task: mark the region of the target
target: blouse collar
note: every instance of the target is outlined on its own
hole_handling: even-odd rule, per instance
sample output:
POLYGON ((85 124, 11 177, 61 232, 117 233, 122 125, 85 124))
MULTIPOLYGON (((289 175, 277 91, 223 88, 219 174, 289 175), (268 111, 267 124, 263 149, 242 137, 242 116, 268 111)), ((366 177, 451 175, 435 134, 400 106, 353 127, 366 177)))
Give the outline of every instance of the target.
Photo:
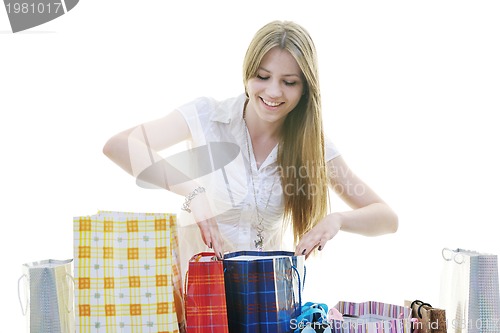
POLYGON ((242 120, 243 110, 244 104, 246 100, 246 94, 242 94, 238 96, 224 101, 219 103, 209 119, 213 121, 229 124, 233 119, 238 119, 242 120))

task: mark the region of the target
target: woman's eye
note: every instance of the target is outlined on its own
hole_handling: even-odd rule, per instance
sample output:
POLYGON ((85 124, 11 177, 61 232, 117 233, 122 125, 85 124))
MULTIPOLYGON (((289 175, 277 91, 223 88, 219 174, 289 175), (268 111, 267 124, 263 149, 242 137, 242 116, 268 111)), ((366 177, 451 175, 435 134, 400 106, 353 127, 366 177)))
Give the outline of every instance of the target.
MULTIPOLYGON (((284 80, 283 83, 287 86, 295 86, 297 83, 297 81, 290 81, 284 80)), ((270 77, 271 76, 256 75, 256 77, 260 80, 264 81, 269 79, 270 77)))

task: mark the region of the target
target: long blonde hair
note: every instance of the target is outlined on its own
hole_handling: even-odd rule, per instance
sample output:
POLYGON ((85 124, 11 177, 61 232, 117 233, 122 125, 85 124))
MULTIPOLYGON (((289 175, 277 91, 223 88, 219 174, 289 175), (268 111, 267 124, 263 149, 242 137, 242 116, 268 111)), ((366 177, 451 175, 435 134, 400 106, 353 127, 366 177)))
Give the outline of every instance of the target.
POLYGON ((324 138, 322 120, 317 58, 314 44, 308 32, 298 24, 288 21, 273 21, 258 30, 248 48, 244 59, 243 70, 243 80, 246 88, 248 80, 256 76, 262 60, 269 50, 276 47, 286 50, 292 55, 300 67, 305 83, 303 96, 294 110, 289 113, 283 125, 279 147, 278 162, 280 169, 285 202, 284 213, 285 219, 291 223, 295 242, 305 233, 318 223, 327 214, 327 207, 328 185, 324 149, 324 138))

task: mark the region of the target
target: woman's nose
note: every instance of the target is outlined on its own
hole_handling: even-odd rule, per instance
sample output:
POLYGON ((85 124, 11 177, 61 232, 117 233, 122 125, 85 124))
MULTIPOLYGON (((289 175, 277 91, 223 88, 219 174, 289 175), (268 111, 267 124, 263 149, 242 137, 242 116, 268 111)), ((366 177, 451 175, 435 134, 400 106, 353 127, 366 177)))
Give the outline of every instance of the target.
POLYGON ((266 90, 267 95, 271 98, 278 98, 282 96, 282 90, 280 84, 281 83, 277 80, 271 80, 266 90))

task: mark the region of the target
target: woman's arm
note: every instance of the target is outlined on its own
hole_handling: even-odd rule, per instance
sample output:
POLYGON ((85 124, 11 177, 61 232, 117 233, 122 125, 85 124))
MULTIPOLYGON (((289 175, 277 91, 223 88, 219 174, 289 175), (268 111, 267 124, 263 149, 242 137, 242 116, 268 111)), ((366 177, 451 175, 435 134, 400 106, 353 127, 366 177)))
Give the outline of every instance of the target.
POLYGON ((340 230, 346 231, 368 236, 374 236, 396 232, 398 228, 398 217, 392 210, 371 188, 352 172, 341 156, 339 156, 329 161, 327 165, 329 173, 330 184, 334 190, 353 210, 342 212, 335 212, 328 215, 322 220, 309 232, 302 238, 296 248, 296 254, 310 254, 316 247, 320 250, 324 248, 326 242, 333 238, 340 230))
POLYGON ((336 193, 354 210, 338 213, 341 227, 341 230, 360 234, 368 236, 374 236, 396 232, 398 227, 398 220, 397 216, 392 210, 371 188, 352 172, 345 162, 341 155, 328 162, 328 167, 331 185, 336 193))
MULTIPOLYGON (((158 152, 190 138, 191 134, 188 125, 179 111, 174 111, 162 118, 142 124, 119 133, 110 138, 103 147, 104 154, 128 173, 144 182, 166 189, 182 196, 187 196, 200 186, 196 181, 190 180, 188 176, 183 174, 182 166, 177 169, 163 159, 158 152)), ((211 248, 221 257, 223 252, 223 243, 218 230, 217 224, 212 213, 206 193, 199 193, 191 200, 190 208, 194 218, 200 229, 205 244, 211 248)), ((187 164, 185 169, 189 169, 187 164)))
POLYGON ((127 172, 136 177, 146 168, 153 164, 151 160, 158 161, 161 159, 157 152, 170 147, 182 141, 189 139, 191 135, 189 128, 185 120, 179 111, 174 111, 159 119, 142 124, 119 133, 110 138, 103 147, 103 153, 114 162, 127 172))
POLYGON ((190 179, 187 175, 183 176, 183 172, 189 167, 187 159, 185 166, 179 166, 175 167, 162 157, 159 152, 191 137, 189 128, 185 120, 179 111, 173 111, 164 117, 137 126, 116 134, 107 141, 103 149, 104 154, 128 173, 137 178, 142 182, 146 182, 154 186, 166 189, 180 195, 186 196, 200 185, 190 179))

